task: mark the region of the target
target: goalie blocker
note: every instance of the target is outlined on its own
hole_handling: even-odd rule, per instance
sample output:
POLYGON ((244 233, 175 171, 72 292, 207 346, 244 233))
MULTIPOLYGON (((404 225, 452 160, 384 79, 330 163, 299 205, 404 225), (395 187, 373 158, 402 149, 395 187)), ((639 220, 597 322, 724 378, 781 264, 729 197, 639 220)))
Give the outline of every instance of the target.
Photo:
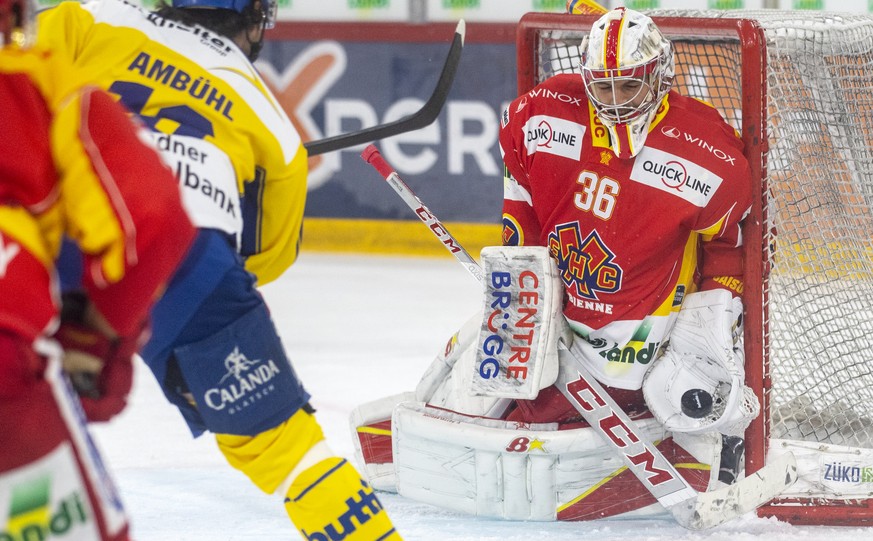
POLYGON ((557 377, 558 354, 557 349, 559 339, 570 340, 570 329, 561 315, 563 291, 556 266, 546 250, 539 247, 515 247, 509 251, 503 247, 485 247, 481 252, 485 282, 485 302, 475 349, 475 355, 470 392, 476 395, 526 399, 534 399, 540 390, 554 383, 557 377))
MULTIPOLYGON (((374 488, 396 492, 417 500, 471 514, 508 519, 533 520, 586 520, 614 516, 645 516, 663 512, 650 491, 641 484, 612 447, 604 442, 601 431, 581 423, 547 423, 535 425, 502 420, 514 398, 527 398, 555 382, 558 367, 579 362, 561 312, 559 276, 545 247, 488 247, 482 254, 486 286, 483 312, 473 317, 448 342, 445 350, 433 361, 415 391, 362 405, 351 416, 358 457, 374 488), (558 344, 567 344, 560 353, 568 359, 559 362, 558 344)), ((646 412, 633 418, 635 432, 654 444, 680 474, 693 493, 722 485, 718 481, 722 437, 716 432, 670 435, 661 423, 646 412)), ((778 483, 754 480, 756 496, 747 501, 734 497, 739 506, 758 506, 764 494, 778 493, 790 479, 780 474, 778 483)))

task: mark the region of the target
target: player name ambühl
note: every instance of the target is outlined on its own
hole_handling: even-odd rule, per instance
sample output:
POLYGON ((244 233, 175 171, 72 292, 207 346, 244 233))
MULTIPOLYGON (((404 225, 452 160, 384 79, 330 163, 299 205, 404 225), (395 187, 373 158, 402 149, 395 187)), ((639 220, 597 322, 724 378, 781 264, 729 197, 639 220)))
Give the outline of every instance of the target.
POLYGON ((202 76, 195 78, 188 73, 172 64, 166 63, 160 59, 154 58, 142 51, 131 63, 127 69, 138 73, 144 77, 154 80, 181 92, 185 92, 192 97, 202 102, 232 121, 231 110, 234 102, 215 88, 209 79, 204 79, 202 76))

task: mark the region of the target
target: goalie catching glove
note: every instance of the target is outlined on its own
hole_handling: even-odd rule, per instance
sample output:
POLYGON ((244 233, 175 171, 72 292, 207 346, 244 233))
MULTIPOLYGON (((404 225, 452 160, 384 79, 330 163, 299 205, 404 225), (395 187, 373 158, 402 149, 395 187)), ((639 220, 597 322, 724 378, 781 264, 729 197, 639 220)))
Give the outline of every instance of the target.
POLYGON ((89 421, 107 421, 122 411, 126 405, 126 398, 131 389, 133 373, 132 358, 147 336, 146 325, 140 332, 130 336, 118 336, 83 293, 64 293, 60 327, 54 337, 64 349, 63 366, 81 400, 83 409, 89 421))
POLYGON ((643 384, 645 400, 655 418, 671 431, 693 434, 715 431, 731 436, 742 436, 748 425, 758 415, 760 407, 753 390, 745 385, 744 356, 742 345, 742 302, 725 290, 712 290, 688 294, 679 313, 665 353, 655 362, 647 374, 643 384))

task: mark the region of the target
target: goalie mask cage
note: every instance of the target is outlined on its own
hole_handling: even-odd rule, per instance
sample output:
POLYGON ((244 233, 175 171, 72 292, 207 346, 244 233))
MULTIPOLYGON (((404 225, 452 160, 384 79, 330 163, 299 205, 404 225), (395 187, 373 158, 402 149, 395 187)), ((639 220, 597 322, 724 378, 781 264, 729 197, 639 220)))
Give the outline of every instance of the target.
MULTIPOLYGON (((784 496, 758 512, 797 524, 873 524, 873 246, 873 154, 873 16, 833 14, 820 12, 659 10, 647 12, 675 45, 676 90, 712 103, 741 134, 756 184, 752 212, 744 224, 745 254, 745 337, 747 383, 756 389, 763 411, 746 432, 746 472, 753 472, 775 455, 790 450, 798 457, 799 480, 784 496)), ((517 41, 519 92, 524 92, 554 73, 578 71, 580 46, 596 16, 529 13, 519 23, 517 41)))

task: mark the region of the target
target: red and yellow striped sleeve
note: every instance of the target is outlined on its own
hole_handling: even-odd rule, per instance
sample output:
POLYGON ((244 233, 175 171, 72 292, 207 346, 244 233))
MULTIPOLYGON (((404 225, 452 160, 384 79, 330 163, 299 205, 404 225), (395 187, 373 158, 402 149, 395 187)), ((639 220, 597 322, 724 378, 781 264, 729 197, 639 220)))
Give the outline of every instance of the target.
POLYGON ((194 235, 194 230, 181 204, 178 184, 173 174, 160 160, 155 150, 144 143, 146 136, 131 121, 125 110, 103 91, 91 86, 66 98, 57 111, 51 135, 55 158, 59 170, 63 209, 67 220, 67 233, 79 246, 85 257, 85 284, 92 301, 120 334, 132 333, 145 318, 156 293, 167 280, 183 256, 194 235))

